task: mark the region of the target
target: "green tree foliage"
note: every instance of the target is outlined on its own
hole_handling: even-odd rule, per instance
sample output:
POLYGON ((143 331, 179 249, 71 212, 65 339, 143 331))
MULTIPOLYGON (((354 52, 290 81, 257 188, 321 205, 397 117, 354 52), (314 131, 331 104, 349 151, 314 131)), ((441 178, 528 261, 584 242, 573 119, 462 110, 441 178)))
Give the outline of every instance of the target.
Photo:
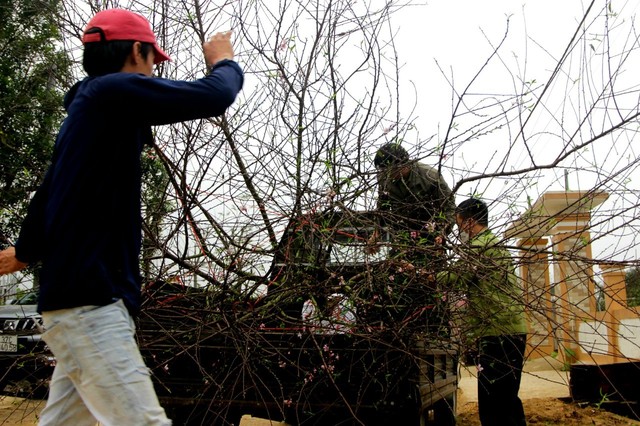
POLYGON ((59 5, 58 0, 0 0, 0 93, 0 230, 14 238, 26 208, 30 193, 37 188, 43 177, 51 155, 56 133, 63 115, 62 98, 70 71, 70 61, 61 48, 60 35, 56 21, 56 11, 59 5))
POLYGON ((635 267, 626 271, 625 277, 627 294, 627 304, 631 307, 640 305, 640 267, 635 267))
POLYGON ((153 278, 151 270, 154 257, 158 251, 158 242, 161 237, 164 217, 170 212, 172 205, 167 199, 167 193, 170 180, 169 175, 165 168, 161 159, 153 147, 148 147, 143 151, 142 158, 142 194, 144 225, 144 232, 142 244, 142 252, 141 269, 143 276, 150 280, 153 278))

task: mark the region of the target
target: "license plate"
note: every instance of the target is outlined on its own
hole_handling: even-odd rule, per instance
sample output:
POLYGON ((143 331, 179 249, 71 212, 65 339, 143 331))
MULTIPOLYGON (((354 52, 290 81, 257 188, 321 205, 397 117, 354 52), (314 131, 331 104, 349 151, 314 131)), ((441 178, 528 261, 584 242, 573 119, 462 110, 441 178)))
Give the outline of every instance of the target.
POLYGON ((16 335, 0 335, 0 352, 17 352, 18 348, 18 340, 16 335))

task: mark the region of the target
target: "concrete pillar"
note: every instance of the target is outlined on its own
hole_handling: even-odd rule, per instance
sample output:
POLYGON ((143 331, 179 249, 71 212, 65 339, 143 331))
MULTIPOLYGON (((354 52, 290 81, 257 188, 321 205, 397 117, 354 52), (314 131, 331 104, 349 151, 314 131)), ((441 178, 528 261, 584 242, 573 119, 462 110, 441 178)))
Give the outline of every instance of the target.
MULTIPOLYGON (((546 318, 549 324, 546 330, 556 331, 559 358, 568 365, 576 361, 579 347, 578 323, 582 318, 593 317, 596 305, 591 258, 591 249, 589 229, 591 210, 609 198, 607 193, 594 191, 551 191, 545 193, 505 231, 505 239, 519 239, 522 249, 529 247, 536 251, 539 247, 538 241, 550 236, 551 243, 548 249, 552 253, 553 273, 553 283, 547 278, 546 292, 549 294, 550 304, 546 318)), ((530 264, 520 269, 528 291, 541 292, 542 279, 533 277, 534 273, 530 264)), ((536 333, 545 331, 545 327, 536 325, 532 319, 532 325, 536 333)), ((540 294, 526 295, 527 300, 542 300, 540 294)), ((534 320, 544 322, 544 316, 540 315, 534 320)), ((544 308, 538 303, 535 307, 544 312, 544 308)))
POLYGON ((605 309, 606 312, 612 312, 619 309, 623 309, 627 308, 626 275, 624 266, 619 264, 614 264, 604 263, 599 265, 602 272, 602 277, 604 281, 605 309))
POLYGON ((625 271, 624 266, 617 264, 609 264, 605 263, 599 265, 601 269, 604 282, 604 292, 605 308, 602 316, 602 320, 606 327, 608 347, 608 354, 621 359, 625 359, 620 350, 620 315, 620 311, 627 309, 627 301, 625 271))
POLYGON ((579 346, 578 327, 577 320, 583 318, 591 318, 595 317, 596 305, 595 290, 593 278, 593 270, 591 262, 591 249, 589 232, 585 231, 583 226, 578 225, 585 219, 588 224, 588 216, 583 214, 581 218, 576 217, 566 218, 559 224, 558 229, 552 230, 552 251, 554 255, 554 277, 556 285, 554 289, 554 293, 557 299, 556 312, 558 335, 558 348, 560 359, 569 364, 575 362, 579 346))
POLYGON ((556 348, 554 334, 555 315, 553 311, 551 296, 549 255, 547 250, 549 241, 546 237, 537 239, 524 239, 517 241, 520 248, 520 260, 519 265, 520 273, 523 283, 523 294, 529 329, 529 335, 527 341, 527 359, 536 358, 552 355, 556 348))

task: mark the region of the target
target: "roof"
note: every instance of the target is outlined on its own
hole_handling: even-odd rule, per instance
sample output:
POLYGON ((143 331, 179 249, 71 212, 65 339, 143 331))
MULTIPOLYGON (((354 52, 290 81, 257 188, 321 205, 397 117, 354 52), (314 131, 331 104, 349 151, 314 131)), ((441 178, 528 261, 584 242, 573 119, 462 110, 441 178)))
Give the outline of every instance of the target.
POLYGON ((550 191, 545 193, 505 231, 504 235, 506 239, 516 238, 521 239, 538 239, 550 235, 551 231, 560 221, 574 220, 577 228, 581 224, 586 227, 590 218, 590 211, 608 199, 609 194, 602 191, 581 191, 550 191))

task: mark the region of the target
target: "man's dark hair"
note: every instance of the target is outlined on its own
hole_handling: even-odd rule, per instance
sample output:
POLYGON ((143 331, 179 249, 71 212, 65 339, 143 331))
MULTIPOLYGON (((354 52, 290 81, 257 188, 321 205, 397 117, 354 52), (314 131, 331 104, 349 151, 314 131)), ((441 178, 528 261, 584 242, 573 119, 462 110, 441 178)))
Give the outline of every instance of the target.
POLYGON ((474 198, 470 198, 462 202, 456 207, 455 212, 456 214, 460 215, 462 219, 472 219, 476 221, 481 225, 488 227, 488 221, 489 217, 488 208, 486 204, 482 200, 474 198))
POLYGON ((398 143, 387 143, 379 148, 374 159, 374 164, 376 168, 383 168, 395 165, 400 165, 408 162, 410 159, 408 152, 398 143))
MULTIPOLYGON (((87 43, 84 45, 83 62, 83 67, 88 76, 94 77, 118 72, 122 69, 135 41, 125 40, 116 40, 112 41, 105 41, 87 43)), ((141 42, 141 56, 146 59, 148 55, 153 49, 153 44, 149 43, 141 42)), ((85 34, 100 33, 103 40, 105 36, 100 28, 90 28, 85 34)))

